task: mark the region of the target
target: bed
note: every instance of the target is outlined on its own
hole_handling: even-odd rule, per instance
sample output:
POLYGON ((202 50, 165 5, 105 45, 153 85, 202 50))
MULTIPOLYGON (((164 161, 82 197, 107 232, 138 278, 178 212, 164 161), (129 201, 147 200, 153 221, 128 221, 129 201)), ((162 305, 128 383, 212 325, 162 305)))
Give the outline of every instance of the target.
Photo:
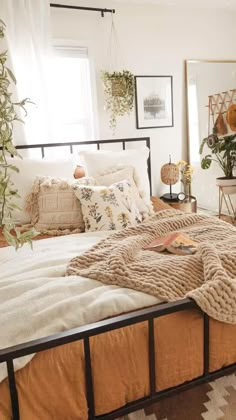
MULTIPOLYGON (((169 303, 163 303, 155 297, 141 292, 110 285, 103 285, 95 280, 80 278, 81 291, 76 292, 83 310, 78 310, 78 302, 74 302, 73 311, 79 320, 76 327, 68 330, 66 317, 63 332, 44 337, 8 348, 0 350, 0 363, 7 365, 8 381, 5 379, 0 385, 0 407, 1 419, 31 419, 74 418, 82 420, 99 418, 104 419, 115 419, 161 398, 167 397, 182 390, 236 370, 236 325, 216 321, 203 312, 194 300, 188 298, 169 303), (36 353, 31 361, 15 373, 13 365, 17 365, 18 359, 36 353), (94 309, 87 312, 88 302, 94 309)), ((46 278, 52 276, 52 269, 57 271, 57 288, 60 281, 62 294, 65 278, 60 276, 71 258, 75 257, 79 247, 81 253, 101 239, 106 237, 107 233, 101 232, 95 234, 85 233, 63 237, 45 239, 36 243, 30 259, 26 249, 22 249, 20 254, 15 255, 12 249, 6 248, 1 251, 1 263, 10 277, 18 279, 19 273, 35 273, 33 278, 46 278), (45 249, 47 252, 48 268, 41 273, 38 268, 45 257, 45 249), (63 256, 59 272, 57 267, 59 262, 55 255, 63 256), (15 268, 10 268, 14 260, 15 268)), ((130 139, 113 140, 113 142, 120 142, 123 148, 130 139)), ((73 288, 73 275, 68 280, 73 288)), ((41 145, 42 151, 48 145, 41 145)), ((68 146, 73 150, 73 143, 68 146)), ((148 145, 149 139, 144 138, 148 145)), ((70 314, 71 307, 66 313, 70 314)), ((97 144, 103 142, 91 142, 97 144)))

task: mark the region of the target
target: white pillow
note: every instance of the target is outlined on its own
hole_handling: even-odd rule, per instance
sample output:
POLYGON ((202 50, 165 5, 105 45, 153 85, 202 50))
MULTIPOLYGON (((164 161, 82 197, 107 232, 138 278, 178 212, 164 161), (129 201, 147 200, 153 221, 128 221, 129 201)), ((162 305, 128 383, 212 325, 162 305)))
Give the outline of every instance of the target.
POLYGON ((88 151, 88 150, 79 152, 80 157, 83 165, 85 169, 86 176, 90 176, 95 177, 103 173, 110 167, 117 165, 130 165, 134 167, 137 174, 140 180, 141 189, 143 193, 143 197, 150 198, 150 186, 147 169, 147 161, 149 154, 149 147, 143 147, 139 149, 133 149, 118 151, 101 150, 97 151, 88 151))
POLYGON ((141 215, 138 210, 132 197, 132 190, 130 184, 127 180, 123 180, 108 187, 104 186, 85 186, 74 184, 74 191, 76 196, 80 201, 85 227, 85 231, 116 230, 136 225, 141 222, 141 215))
POLYGON ((134 173, 134 166, 128 166, 118 165, 112 168, 111 168, 104 173, 96 177, 96 183, 99 185, 108 186, 115 183, 119 182, 123 180, 128 180, 131 185, 132 192, 134 200, 138 209, 142 216, 143 220, 147 217, 153 214, 153 208, 150 199, 148 204, 141 198, 140 185, 140 180, 135 178, 134 173))
POLYGON ((22 159, 16 158, 10 158, 8 163, 18 167, 20 171, 18 174, 12 171, 11 175, 11 179, 18 191, 20 198, 17 198, 13 201, 23 210, 12 212, 13 220, 17 223, 21 224, 25 224, 30 223, 30 215, 24 210, 26 199, 31 190, 34 180, 37 176, 50 176, 54 178, 58 178, 59 177, 74 180, 73 175, 75 168, 75 163, 74 158, 62 159, 51 160, 41 159, 34 159, 26 158, 22 159))

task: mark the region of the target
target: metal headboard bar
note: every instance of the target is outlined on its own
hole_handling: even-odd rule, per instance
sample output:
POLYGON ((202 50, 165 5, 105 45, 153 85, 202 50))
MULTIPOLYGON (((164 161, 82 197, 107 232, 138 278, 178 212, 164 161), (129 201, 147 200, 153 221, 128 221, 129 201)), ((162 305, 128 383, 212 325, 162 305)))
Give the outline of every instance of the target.
MULTIPOLYGON (((117 143, 115 144, 121 143, 124 151, 126 148, 126 144, 130 142, 145 141, 147 146, 150 151, 147 163, 148 167, 148 174, 150 185, 150 194, 152 194, 151 171, 151 161, 150 154, 151 156, 150 141, 150 137, 141 137, 137 138, 132 138, 104 140, 99 140, 83 141, 73 142, 51 143, 34 144, 16 145, 16 149, 20 150, 29 149, 41 149, 41 155, 43 159, 45 155, 45 148, 66 147, 70 147, 70 153, 73 153, 73 146, 90 145, 97 145, 97 150, 100 150, 100 144, 112 144, 117 143)), ((140 173, 139 176, 143 176, 140 173)))

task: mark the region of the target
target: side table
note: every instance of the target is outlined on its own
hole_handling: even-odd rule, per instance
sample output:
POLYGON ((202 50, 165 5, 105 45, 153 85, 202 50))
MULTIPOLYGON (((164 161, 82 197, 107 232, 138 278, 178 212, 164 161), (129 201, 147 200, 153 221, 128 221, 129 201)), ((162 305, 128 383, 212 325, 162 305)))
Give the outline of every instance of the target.
POLYGON ((235 222, 236 220, 236 205, 234 206, 232 201, 231 196, 236 194, 236 185, 230 186, 222 186, 218 185, 219 189, 219 217, 220 219, 223 214, 222 211, 223 203, 225 203, 226 207, 230 217, 231 217, 232 222, 235 222))
POLYGON ((187 213, 192 212, 196 213, 197 211, 197 201, 196 197, 192 196, 190 196, 185 199, 185 200, 182 201, 178 200, 173 201, 165 200, 165 198, 161 197, 160 197, 163 202, 174 208, 182 211, 187 213))

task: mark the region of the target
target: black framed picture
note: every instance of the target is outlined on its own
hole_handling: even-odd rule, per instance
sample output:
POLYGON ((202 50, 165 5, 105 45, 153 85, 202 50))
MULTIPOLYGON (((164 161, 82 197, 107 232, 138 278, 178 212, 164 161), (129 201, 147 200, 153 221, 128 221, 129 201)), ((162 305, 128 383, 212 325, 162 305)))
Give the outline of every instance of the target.
POLYGON ((136 124, 138 129, 165 127, 173 127, 173 80, 172 76, 135 76, 135 91, 136 113, 136 124))

